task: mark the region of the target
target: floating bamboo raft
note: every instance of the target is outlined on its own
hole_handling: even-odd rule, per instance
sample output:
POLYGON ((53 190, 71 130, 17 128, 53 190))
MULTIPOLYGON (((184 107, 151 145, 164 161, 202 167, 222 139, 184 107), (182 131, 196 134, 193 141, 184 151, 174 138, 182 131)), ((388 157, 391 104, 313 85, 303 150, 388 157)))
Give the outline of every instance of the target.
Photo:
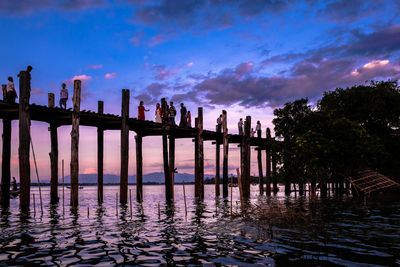
POLYGON ((372 193, 393 187, 400 189, 400 184, 389 178, 373 170, 369 169, 365 169, 357 172, 355 176, 351 177, 347 177, 347 178, 357 191, 357 193, 361 193, 365 195, 368 195, 372 193))

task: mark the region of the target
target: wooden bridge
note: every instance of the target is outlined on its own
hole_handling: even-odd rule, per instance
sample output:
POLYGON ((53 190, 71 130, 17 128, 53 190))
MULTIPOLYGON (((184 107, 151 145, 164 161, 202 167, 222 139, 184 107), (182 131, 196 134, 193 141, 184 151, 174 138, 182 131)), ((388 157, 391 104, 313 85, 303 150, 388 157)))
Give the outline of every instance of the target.
MULTIPOLYGON (((104 114, 104 103, 99 100, 97 112, 80 110, 81 94, 81 81, 75 79, 73 94, 73 109, 67 110, 55 107, 54 102, 54 94, 48 93, 48 106, 29 104, 31 87, 30 82, 30 73, 26 71, 21 71, 19 85, 19 103, 7 103, 0 100, 0 117, 3 121, 2 181, 2 202, 4 206, 9 206, 11 133, 11 120, 19 120, 19 162, 20 184, 20 207, 24 210, 28 209, 30 204, 30 147, 31 139, 30 134, 31 120, 45 122, 49 124, 51 144, 50 158, 51 166, 51 202, 55 204, 58 200, 58 127, 71 124, 71 159, 70 166, 71 188, 71 205, 76 206, 78 202, 79 166, 78 150, 79 144, 79 125, 97 127, 98 202, 103 202, 103 160, 104 130, 121 130, 120 203, 127 204, 128 194, 129 131, 136 132, 137 200, 142 202, 142 138, 148 136, 162 136, 163 144, 163 160, 165 180, 165 193, 167 202, 173 200, 173 176, 175 160, 175 138, 189 138, 194 139, 195 153, 195 198, 204 199, 204 141, 212 141, 216 146, 216 163, 215 186, 216 197, 220 195, 220 146, 223 146, 223 173, 222 177, 223 191, 223 197, 228 197, 228 160, 229 144, 238 144, 240 148, 240 163, 243 193, 244 197, 250 197, 250 147, 255 146, 258 152, 258 165, 260 193, 264 189, 261 151, 266 150, 266 192, 270 195, 270 188, 271 176, 276 177, 276 157, 271 148, 274 141, 267 128, 267 138, 255 137, 250 137, 251 117, 247 116, 244 125, 244 135, 228 134, 227 123, 227 112, 222 110, 222 127, 216 127, 216 131, 212 131, 203 129, 203 109, 199 106, 194 128, 184 128, 176 126, 170 126, 150 121, 144 121, 129 117, 129 90, 122 90, 122 99, 121 116, 110 114, 104 114)), ((274 192, 276 189, 276 179, 274 179, 274 192)))

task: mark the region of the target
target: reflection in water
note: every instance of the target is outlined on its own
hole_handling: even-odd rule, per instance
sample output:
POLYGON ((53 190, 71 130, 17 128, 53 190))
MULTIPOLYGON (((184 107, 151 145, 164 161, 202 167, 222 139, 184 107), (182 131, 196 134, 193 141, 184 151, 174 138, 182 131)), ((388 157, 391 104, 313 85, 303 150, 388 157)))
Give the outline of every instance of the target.
MULTIPOLYGON (((143 211, 138 202, 133 202, 132 215, 129 207, 125 205, 118 206, 118 218, 116 215, 115 194, 120 189, 116 186, 106 186, 104 203, 98 206, 96 187, 87 186, 81 196, 79 208, 67 210, 63 215, 61 205, 49 205, 49 188, 43 187, 44 215, 33 217, 19 213, 17 200, 11 199, 10 210, 1 210, 0 231, 0 266, 17 265, 102 265, 106 266, 122 264, 135 265, 200 265, 205 264, 250 266, 255 264, 268 265, 355 265, 359 264, 392 265, 400 265, 400 245, 398 241, 400 220, 400 202, 370 201, 366 206, 346 198, 310 201, 308 197, 286 197, 279 195, 275 197, 258 196, 258 187, 252 187, 252 199, 245 207, 247 212, 242 215, 238 195, 238 188, 234 189, 232 216, 230 199, 214 198, 214 185, 206 186, 205 201, 196 201, 193 196, 193 187, 186 186, 188 212, 186 216, 181 186, 175 186, 175 203, 164 203, 164 186, 144 186, 143 211), (264 214, 251 213, 253 207, 259 207, 269 211, 264 214), (86 215, 88 206, 90 210, 90 216, 86 215), (160 214, 157 210, 160 202, 160 214)), ((33 187, 32 191, 36 193, 37 188, 33 187)))

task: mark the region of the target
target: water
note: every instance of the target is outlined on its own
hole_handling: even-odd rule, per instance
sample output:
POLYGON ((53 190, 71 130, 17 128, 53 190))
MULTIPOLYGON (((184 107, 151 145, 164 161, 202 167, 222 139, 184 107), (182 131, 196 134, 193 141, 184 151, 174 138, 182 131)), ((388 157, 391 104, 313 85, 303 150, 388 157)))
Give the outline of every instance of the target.
MULTIPOLYGON (((97 204, 97 190, 95 186, 85 186, 80 192, 80 205, 77 213, 71 212, 67 204, 63 215, 62 200, 58 206, 49 206, 49 187, 42 188, 44 208, 42 216, 39 205, 38 189, 33 186, 32 191, 36 196, 36 212, 35 217, 31 208, 31 217, 20 216, 18 209, 18 200, 11 200, 10 214, 3 212, 0 224, 0 266, 25 265, 61 266, 74 265, 92 266, 129 265, 157 266, 162 265, 238 265, 243 266, 264 265, 338 265, 357 266, 380 265, 386 266, 400 265, 400 202, 369 201, 365 207, 362 203, 345 199, 333 199, 309 203, 308 198, 286 198, 280 195, 269 199, 264 196, 258 197, 258 186, 252 186, 252 205, 275 206, 284 213, 282 221, 267 215, 267 221, 257 222, 253 217, 230 215, 230 202, 214 198, 214 185, 206 185, 205 202, 196 203, 193 196, 194 188, 190 185, 186 186, 188 212, 186 217, 181 185, 175 185, 175 203, 172 207, 164 202, 164 186, 144 186, 143 214, 137 202, 133 200, 132 209, 132 219, 129 204, 125 207, 118 206, 118 217, 116 208, 115 195, 119 190, 119 186, 104 186, 105 201, 101 208, 97 204)), ((240 212, 237 203, 238 189, 234 188, 233 213, 240 212)), ((69 190, 66 189, 65 203, 69 203, 69 190)), ((135 199, 135 187, 131 185, 133 199, 135 199)))

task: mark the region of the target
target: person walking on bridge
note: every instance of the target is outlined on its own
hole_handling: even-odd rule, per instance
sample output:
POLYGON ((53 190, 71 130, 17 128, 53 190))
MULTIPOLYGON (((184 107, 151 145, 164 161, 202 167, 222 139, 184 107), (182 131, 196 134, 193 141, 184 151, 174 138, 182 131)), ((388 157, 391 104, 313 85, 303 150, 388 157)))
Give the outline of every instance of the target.
POLYGON ((239 135, 243 135, 243 120, 241 117, 238 123, 238 125, 239 135))
POLYGON ((169 114, 168 113, 169 121, 170 121, 172 126, 175 126, 176 125, 175 120, 176 113, 177 113, 172 101, 170 101, 169 114))
POLYGON ((222 113, 217 119, 217 123, 218 131, 221 131, 222 127, 222 113))
POLYGON ((14 84, 13 79, 12 77, 8 77, 8 81, 9 81, 6 87, 6 102, 11 103, 15 103, 15 98, 18 98, 15 88, 14 84))
POLYGON ((140 101, 140 105, 138 107, 138 120, 143 120, 144 122, 145 118, 145 111, 150 111, 149 109, 145 109, 144 104, 144 102, 142 101, 140 101))
POLYGON ((59 103, 60 107, 66 109, 66 106, 68 98, 68 90, 66 88, 66 84, 64 83, 62 83, 62 88, 60 92, 60 99, 59 103))
POLYGON ((180 113, 181 114, 179 127, 187 127, 187 117, 186 119, 187 110, 183 103, 181 103, 180 106, 181 106, 180 113))
POLYGON ((261 138, 261 124, 259 120, 258 119, 256 126, 257 137, 260 138, 261 138))

